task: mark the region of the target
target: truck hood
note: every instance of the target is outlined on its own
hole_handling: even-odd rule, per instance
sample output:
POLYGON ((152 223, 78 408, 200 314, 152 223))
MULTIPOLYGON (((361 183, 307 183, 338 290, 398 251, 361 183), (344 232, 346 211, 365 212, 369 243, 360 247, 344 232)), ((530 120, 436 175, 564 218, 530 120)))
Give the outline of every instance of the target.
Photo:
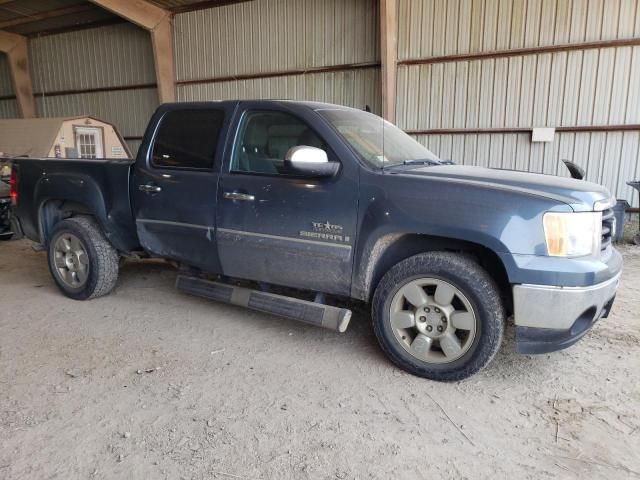
POLYGON ((504 170, 470 166, 454 165, 438 165, 396 170, 399 174, 414 176, 418 176, 476 185, 487 188, 503 189, 522 192, 530 195, 541 196, 567 204, 575 211, 592 211, 595 202, 611 199, 611 195, 606 188, 598 184, 570 178, 508 170, 504 170))

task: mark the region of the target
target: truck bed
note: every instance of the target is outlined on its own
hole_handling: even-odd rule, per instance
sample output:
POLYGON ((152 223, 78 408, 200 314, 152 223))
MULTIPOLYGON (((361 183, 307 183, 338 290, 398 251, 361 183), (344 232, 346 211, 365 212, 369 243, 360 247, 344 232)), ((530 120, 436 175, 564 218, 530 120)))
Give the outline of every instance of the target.
POLYGON ((17 158, 12 161, 17 164, 20 200, 16 213, 22 222, 21 226, 26 236, 35 241, 40 240, 40 229, 48 210, 46 205, 56 203, 58 198, 65 198, 67 202, 76 202, 96 213, 96 218, 103 226, 107 232, 111 232, 110 241, 120 250, 129 251, 137 247, 138 243, 131 205, 130 187, 132 168, 135 161, 131 159, 67 159, 45 158, 17 158))

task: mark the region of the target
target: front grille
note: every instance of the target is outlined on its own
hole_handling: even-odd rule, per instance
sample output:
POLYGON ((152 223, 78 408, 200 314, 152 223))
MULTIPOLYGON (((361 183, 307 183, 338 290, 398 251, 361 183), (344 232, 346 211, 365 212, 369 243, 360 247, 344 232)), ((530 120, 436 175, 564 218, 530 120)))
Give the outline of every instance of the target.
POLYGON ((614 232, 615 219, 614 215, 614 211, 611 209, 607 209, 602 212, 602 227, 601 250, 603 251, 607 249, 612 243, 612 239, 614 232))

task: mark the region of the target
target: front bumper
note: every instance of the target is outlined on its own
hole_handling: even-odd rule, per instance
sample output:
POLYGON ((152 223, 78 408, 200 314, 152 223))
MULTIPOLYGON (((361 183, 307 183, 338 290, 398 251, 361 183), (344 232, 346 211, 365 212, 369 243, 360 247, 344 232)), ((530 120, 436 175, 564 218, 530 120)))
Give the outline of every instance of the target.
POLYGON ((519 353, 545 353, 569 347, 578 341, 593 325, 598 319, 607 317, 612 307, 619 281, 620 273, 606 281, 589 287, 561 287, 538 285, 517 285, 513 287, 514 313, 516 328, 516 348, 519 353))

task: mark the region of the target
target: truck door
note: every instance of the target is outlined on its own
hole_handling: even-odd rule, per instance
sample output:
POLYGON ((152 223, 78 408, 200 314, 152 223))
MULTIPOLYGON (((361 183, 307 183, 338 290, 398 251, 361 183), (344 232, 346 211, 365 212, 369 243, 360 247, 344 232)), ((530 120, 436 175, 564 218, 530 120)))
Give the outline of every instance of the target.
POLYGON ((257 102, 247 103, 236 121, 237 132, 233 148, 227 155, 218 193, 218 225, 217 236, 222 268, 225 275, 335 294, 348 294, 350 289, 358 202, 358 167, 354 161, 343 161, 337 176, 328 178, 305 178, 290 175, 283 167, 286 153, 292 147, 304 145, 321 148, 327 152, 330 161, 340 162, 338 153, 343 146, 315 112, 304 107, 290 109, 257 102))
POLYGON ((220 267, 215 240, 215 228, 218 179, 227 126, 230 120, 233 105, 221 104, 217 106, 195 104, 187 106, 171 106, 158 112, 150 124, 156 126, 155 131, 148 131, 145 138, 148 151, 139 153, 132 185, 137 232, 142 246, 149 252, 160 257, 172 259, 213 272, 220 272, 220 267))

